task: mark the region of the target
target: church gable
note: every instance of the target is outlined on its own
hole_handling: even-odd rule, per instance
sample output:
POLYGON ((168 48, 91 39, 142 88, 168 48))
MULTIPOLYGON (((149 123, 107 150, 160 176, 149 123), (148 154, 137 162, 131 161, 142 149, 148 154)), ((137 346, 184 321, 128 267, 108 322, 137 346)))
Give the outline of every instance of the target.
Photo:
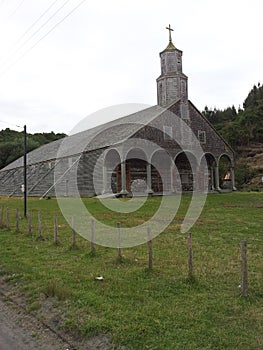
POLYGON ((205 153, 212 153, 216 158, 223 154, 228 154, 231 159, 233 159, 233 152, 231 148, 217 132, 213 127, 199 111, 195 107, 190 101, 183 101, 179 100, 171 105, 146 125, 142 127, 131 137, 145 139, 155 143, 164 148, 169 150, 172 155, 183 148, 195 147, 197 140, 205 153))
POLYGON ((233 159, 234 156, 232 148, 229 146, 208 121, 196 108, 189 100, 189 111, 191 122, 191 127, 196 136, 199 140, 205 152, 210 152, 214 154, 214 155, 218 157, 222 154, 227 154, 233 159))

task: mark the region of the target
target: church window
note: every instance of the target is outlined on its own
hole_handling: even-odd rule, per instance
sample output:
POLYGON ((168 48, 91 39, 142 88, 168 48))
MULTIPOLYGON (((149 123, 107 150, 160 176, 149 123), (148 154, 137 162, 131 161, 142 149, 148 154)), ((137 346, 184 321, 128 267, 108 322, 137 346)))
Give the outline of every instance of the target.
POLYGON ((198 130, 198 139, 201 144, 205 144, 206 142, 206 132, 204 131, 198 130))
POLYGON ((186 84, 184 80, 182 80, 181 83, 181 90, 182 94, 185 94, 186 92, 186 84))
POLYGON ((164 126, 166 125, 163 126, 164 140, 171 140, 173 136, 172 134, 173 134, 172 130, 173 131, 171 126, 164 126))
POLYGON ((163 88, 163 86, 161 82, 159 85, 159 101, 161 105, 165 103, 165 98, 163 88))
POLYGON ((161 68, 162 74, 165 74, 165 59, 166 58, 162 57, 161 62, 161 68))

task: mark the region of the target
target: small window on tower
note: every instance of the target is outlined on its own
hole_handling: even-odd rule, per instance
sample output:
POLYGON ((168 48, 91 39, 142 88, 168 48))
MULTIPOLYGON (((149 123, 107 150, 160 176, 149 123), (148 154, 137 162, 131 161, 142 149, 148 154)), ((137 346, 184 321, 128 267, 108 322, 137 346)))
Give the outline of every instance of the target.
POLYGON ((171 126, 163 126, 164 140, 171 140, 173 136, 173 134, 172 136, 173 131, 171 126))
POLYGON ((161 73, 164 74, 165 74, 165 59, 166 58, 162 57, 161 62, 161 73))
POLYGON ((161 82, 159 85, 159 93, 158 97, 159 101, 157 102, 161 105, 164 104, 163 88, 162 83, 161 82))
POLYGON ((206 142, 206 133, 207 132, 198 130, 198 139, 201 144, 205 144, 206 142))
POLYGON ((181 80, 181 90, 182 94, 185 94, 186 92, 186 82, 183 80, 181 80))

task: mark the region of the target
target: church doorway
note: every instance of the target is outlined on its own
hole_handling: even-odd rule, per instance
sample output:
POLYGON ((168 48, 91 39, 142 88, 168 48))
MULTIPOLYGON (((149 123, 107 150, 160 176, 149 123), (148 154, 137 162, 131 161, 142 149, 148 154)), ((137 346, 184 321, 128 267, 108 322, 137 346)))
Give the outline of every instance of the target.
POLYGON ((165 150, 157 150, 153 155, 151 159, 151 175, 152 183, 151 187, 154 193, 163 193, 172 192, 172 185, 171 164, 172 162, 170 157, 165 150))
POLYGON ((220 155, 218 169, 219 167, 219 184, 221 189, 228 189, 230 190, 235 189, 234 169, 230 157, 226 154, 220 155))
POLYGON ((136 148, 129 151, 126 157, 126 188, 129 193, 147 193, 147 164, 148 164, 145 153, 139 148, 136 148))
POLYGON ((189 152, 181 152, 176 156, 175 161, 175 165, 177 169, 180 179, 176 179, 175 184, 175 191, 192 192, 194 188, 194 180, 196 173, 197 163, 195 157, 189 152))

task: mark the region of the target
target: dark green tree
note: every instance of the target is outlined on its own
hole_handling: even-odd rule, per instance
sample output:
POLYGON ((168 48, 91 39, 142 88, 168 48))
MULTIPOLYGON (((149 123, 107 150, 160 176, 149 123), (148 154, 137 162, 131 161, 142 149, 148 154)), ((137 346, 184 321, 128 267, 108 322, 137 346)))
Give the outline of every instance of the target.
MULTIPOLYGON (((24 135, 23 131, 21 132, 15 131, 8 128, 0 131, 0 168, 4 167, 16 159, 22 156, 24 151, 24 135)), ((56 134, 53 132, 45 133, 27 134, 27 151, 29 152, 45 144, 56 140, 66 136, 65 134, 61 133, 56 134)))

